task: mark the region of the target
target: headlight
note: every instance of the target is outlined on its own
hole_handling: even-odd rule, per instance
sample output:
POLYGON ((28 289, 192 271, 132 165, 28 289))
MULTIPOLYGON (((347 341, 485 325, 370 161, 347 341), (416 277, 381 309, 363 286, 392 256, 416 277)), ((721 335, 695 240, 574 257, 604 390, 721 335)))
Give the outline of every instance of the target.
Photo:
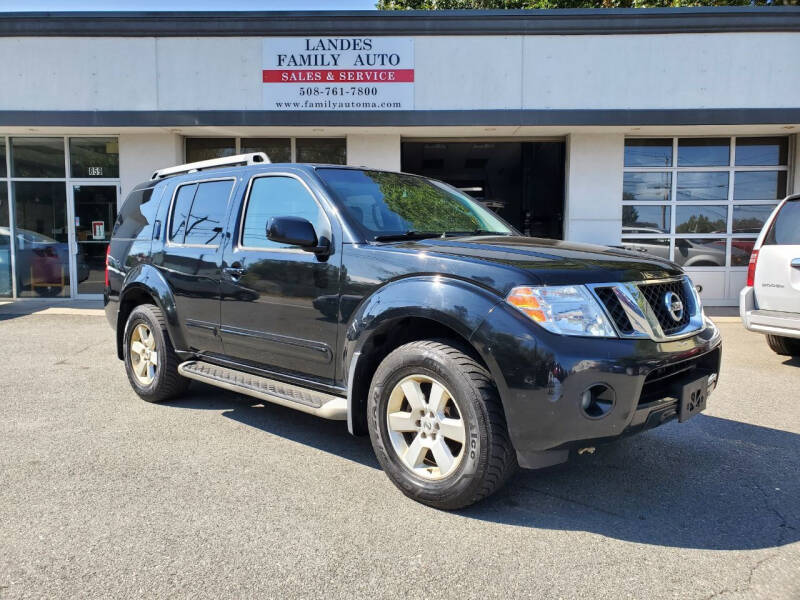
POLYGON ((554 333, 566 335, 598 337, 618 337, 599 304, 584 286, 533 287, 525 286, 513 288, 508 294, 506 301, 543 327, 554 333))

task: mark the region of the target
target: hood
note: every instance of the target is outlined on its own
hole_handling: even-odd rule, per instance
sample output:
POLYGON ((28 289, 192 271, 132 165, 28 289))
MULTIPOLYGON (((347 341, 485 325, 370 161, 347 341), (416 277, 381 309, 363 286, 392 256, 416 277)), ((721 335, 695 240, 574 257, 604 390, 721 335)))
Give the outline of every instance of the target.
POLYGON ((635 252, 609 247, 519 236, 472 236, 446 239, 436 238, 390 244, 395 247, 442 257, 459 258, 523 270, 543 284, 554 285, 652 280, 682 275, 681 269, 669 261, 635 252))

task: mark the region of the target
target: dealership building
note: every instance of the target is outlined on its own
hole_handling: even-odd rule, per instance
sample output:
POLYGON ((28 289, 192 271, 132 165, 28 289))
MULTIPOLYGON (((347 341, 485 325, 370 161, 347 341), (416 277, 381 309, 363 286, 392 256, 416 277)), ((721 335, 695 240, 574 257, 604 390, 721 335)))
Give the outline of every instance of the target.
POLYGON ((261 150, 274 162, 319 162, 408 171, 444 180, 486 204, 526 234, 633 248, 653 256, 668 257, 688 270, 708 305, 733 305, 745 281, 750 249, 764 221, 781 197, 800 190, 800 7, 525 11, 186 13, 0 13, 0 297, 93 298, 102 293, 104 253, 119 206, 128 192, 160 167, 261 150))

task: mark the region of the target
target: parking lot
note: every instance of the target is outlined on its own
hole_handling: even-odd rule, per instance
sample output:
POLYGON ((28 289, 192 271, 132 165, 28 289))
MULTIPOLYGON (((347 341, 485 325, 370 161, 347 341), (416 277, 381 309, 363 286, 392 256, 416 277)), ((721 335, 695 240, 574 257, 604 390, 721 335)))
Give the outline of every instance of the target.
POLYGON ((456 513, 439 512, 405 499, 379 470, 368 439, 348 436, 346 426, 194 383, 185 399, 162 405, 144 404, 131 390, 115 353, 113 334, 102 315, 81 313, 20 315, 0 312, 0 598, 68 597, 459 598, 799 598, 800 589, 800 362, 771 354, 762 336, 746 332, 734 318, 720 323, 725 342, 721 382, 706 412, 685 424, 672 423, 547 472, 520 472, 507 488, 483 503, 456 513))

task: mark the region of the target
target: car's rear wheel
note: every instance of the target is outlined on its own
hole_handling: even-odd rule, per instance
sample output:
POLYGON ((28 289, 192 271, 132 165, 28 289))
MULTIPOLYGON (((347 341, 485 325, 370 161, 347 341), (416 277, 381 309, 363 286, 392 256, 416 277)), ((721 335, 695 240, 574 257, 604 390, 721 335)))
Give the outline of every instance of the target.
POLYGON ((502 407, 495 387, 486 369, 466 351, 449 341, 426 340, 408 343, 391 352, 378 367, 373 379, 368 406, 368 419, 370 434, 377 458, 391 480, 409 497, 436 508, 457 509, 478 501, 494 492, 513 474, 517 467, 516 454, 511 444, 502 407))
POLYGON ((158 402, 172 398, 184 392, 190 381, 179 374, 177 368, 180 362, 169 337, 164 316, 158 307, 151 305, 139 305, 131 312, 126 323, 124 335, 123 352, 127 375, 133 388, 140 397, 149 402, 158 402))
POLYGON ((800 339, 771 335, 767 335, 767 342, 770 348, 776 353, 780 355, 791 356, 800 356, 800 339))

